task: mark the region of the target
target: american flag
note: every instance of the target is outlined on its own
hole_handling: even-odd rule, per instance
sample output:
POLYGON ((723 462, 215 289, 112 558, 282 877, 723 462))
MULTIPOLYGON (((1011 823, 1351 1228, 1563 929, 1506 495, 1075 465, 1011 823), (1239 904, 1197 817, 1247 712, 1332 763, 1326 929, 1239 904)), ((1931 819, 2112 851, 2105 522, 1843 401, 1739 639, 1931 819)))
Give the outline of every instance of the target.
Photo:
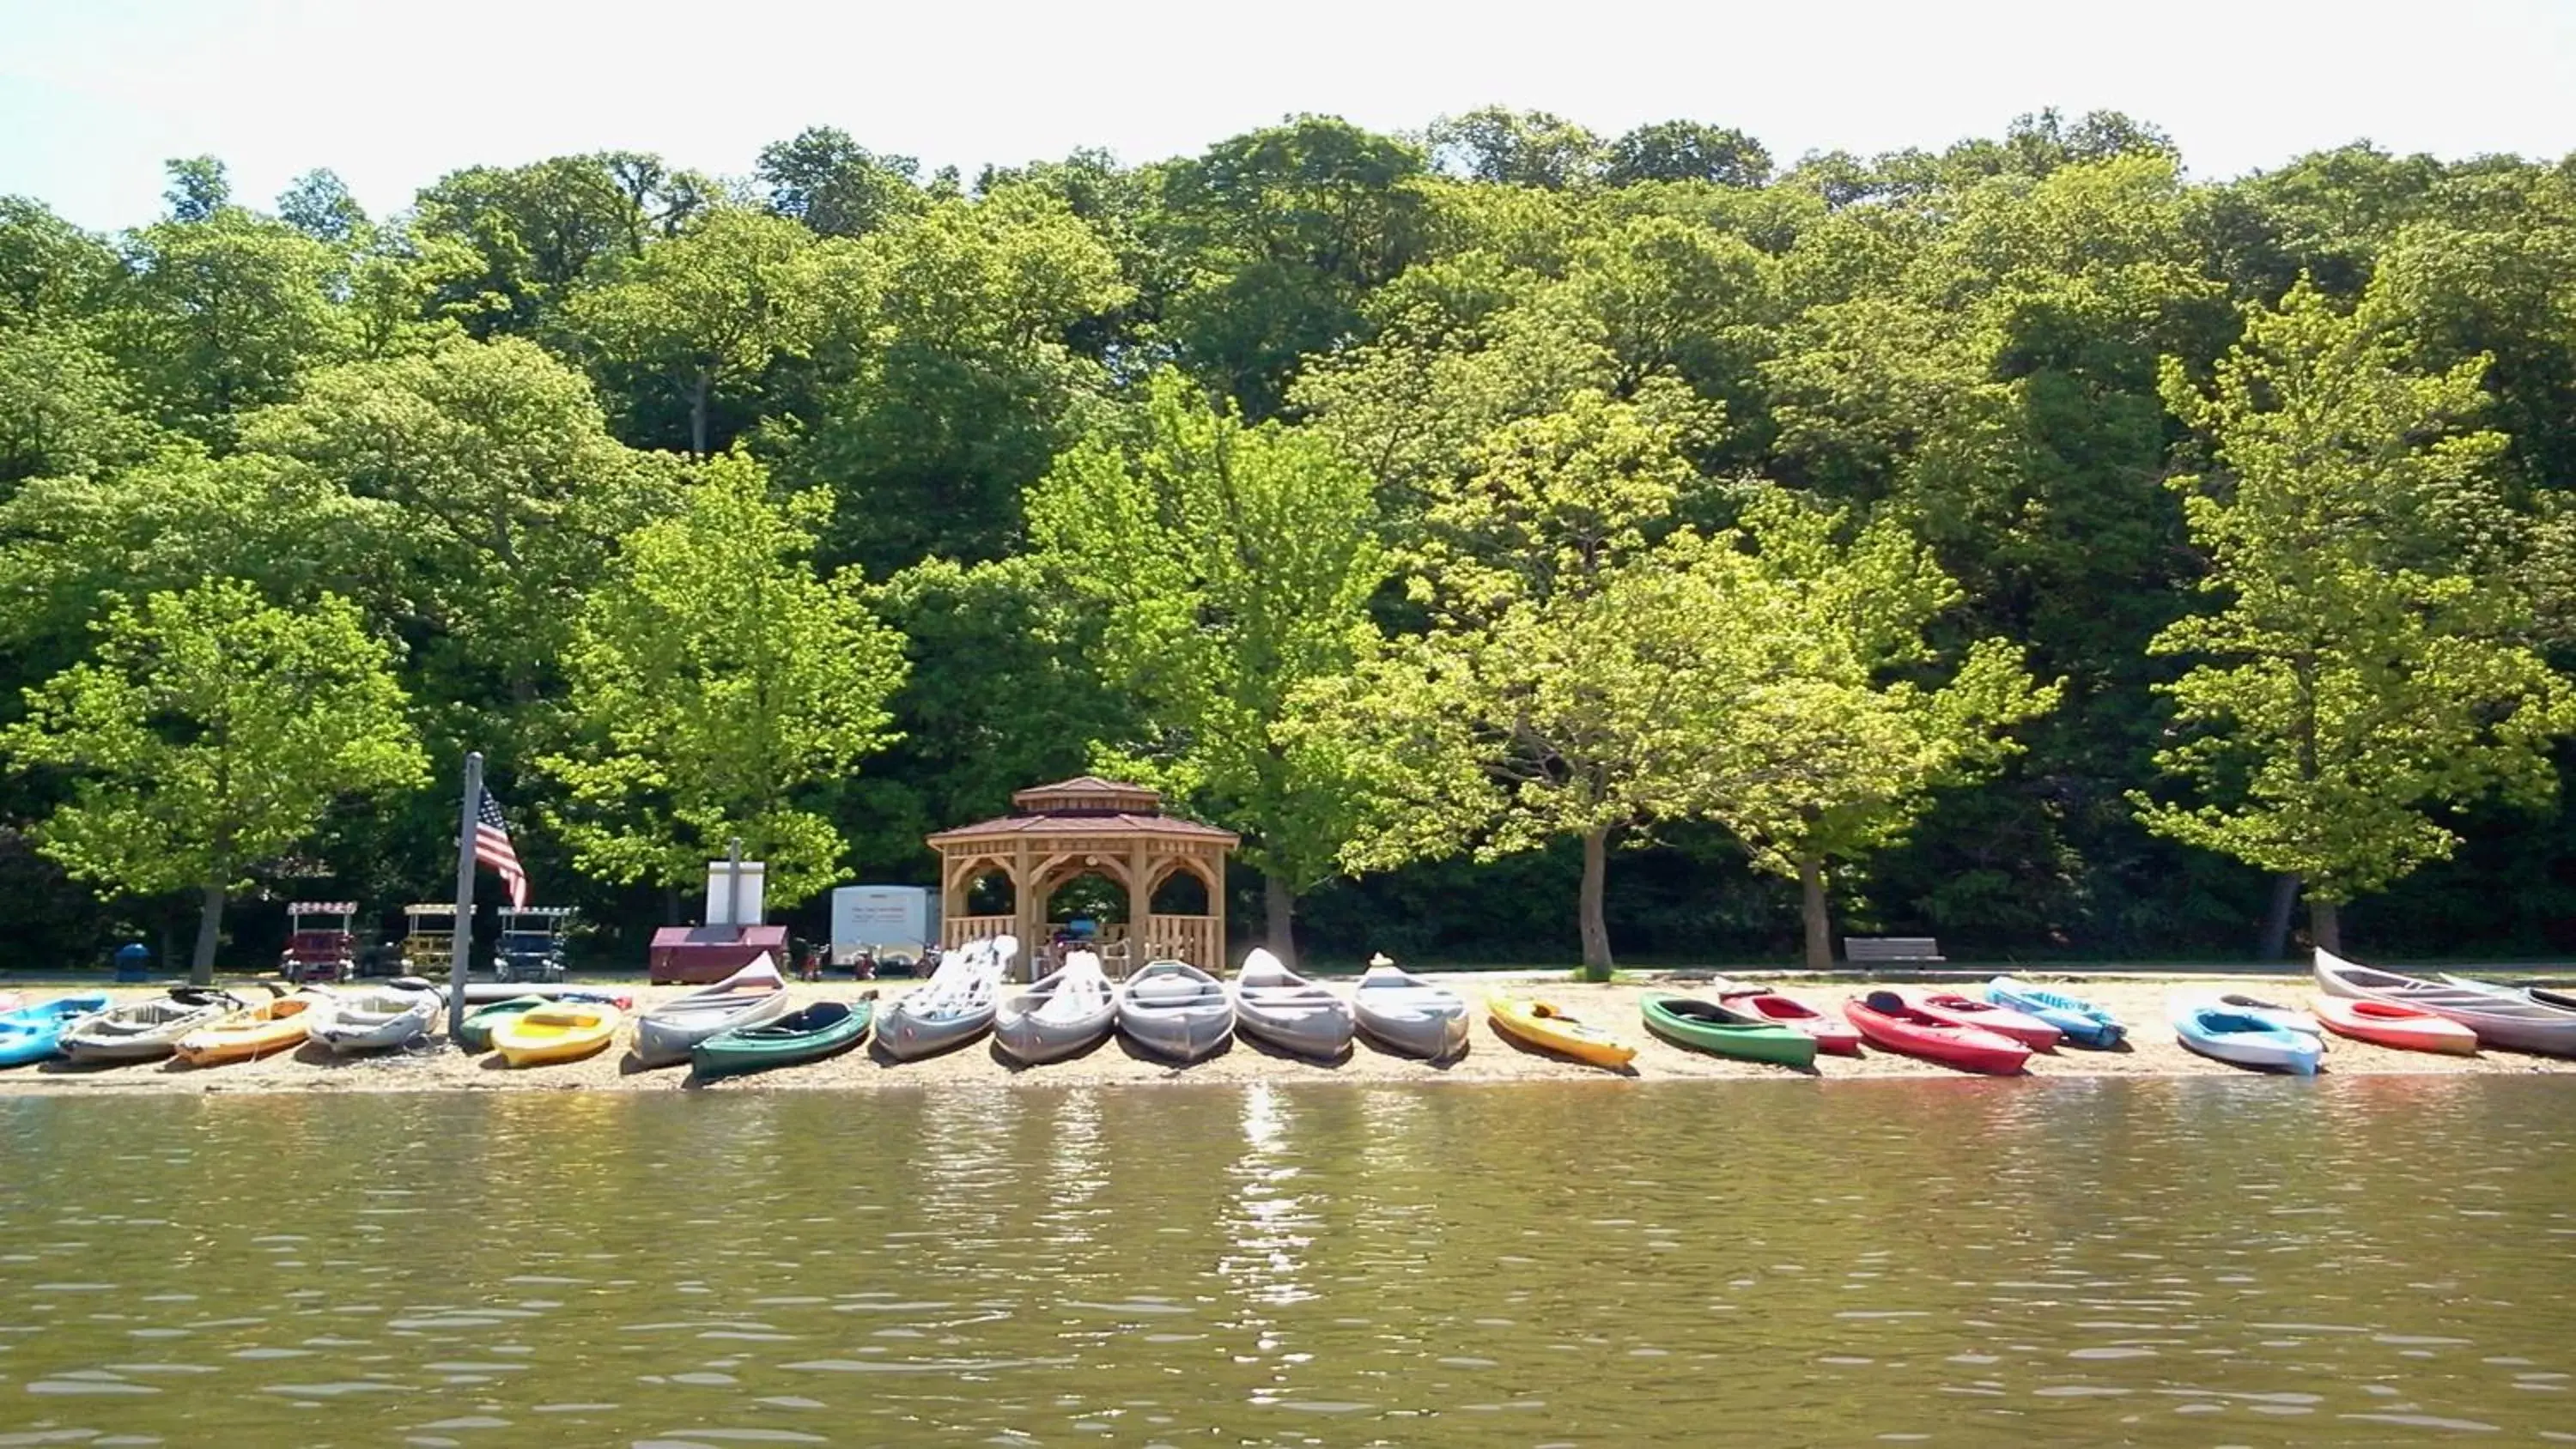
POLYGON ((501 808, 490 792, 484 790, 479 803, 474 841, 474 856, 478 863, 493 868, 501 876, 514 909, 527 907, 530 895, 527 877, 515 852, 501 808))

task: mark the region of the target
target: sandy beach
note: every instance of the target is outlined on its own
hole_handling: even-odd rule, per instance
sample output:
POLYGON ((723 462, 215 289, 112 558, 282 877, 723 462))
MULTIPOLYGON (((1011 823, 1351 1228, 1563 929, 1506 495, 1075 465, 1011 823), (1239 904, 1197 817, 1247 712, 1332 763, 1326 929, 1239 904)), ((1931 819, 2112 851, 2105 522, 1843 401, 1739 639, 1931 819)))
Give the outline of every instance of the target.
MULTIPOLYGON (((1478 1082, 1596 1080, 1933 1078, 1966 1075, 1946 1067, 1873 1049, 1858 1058, 1823 1056, 1812 1074, 1715 1057, 1669 1045, 1643 1030, 1638 999, 1652 989, 1704 995, 1706 980, 1660 981, 1650 975, 1607 985, 1569 985, 1559 973, 1546 978, 1476 973, 1445 977, 1475 1004, 1477 1021, 1463 1057, 1436 1065, 1391 1055, 1363 1040, 1339 1063, 1320 1063, 1288 1056, 1240 1037, 1209 1059, 1182 1069, 1139 1055, 1119 1036, 1070 1061, 1026 1069, 1009 1063, 985 1040, 928 1060, 896 1063, 865 1047, 830 1060, 712 1084, 697 1083, 685 1067, 643 1069, 621 1045, 581 1062, 512 1070, 494 1056, 466 1055, 440 1039, 409 1050, 340 1058, 315 1045, 267 1059, 198 1068, 165 1061, 94 1067, 57 1060, 0 1072, 0 1094, 291 1092, 466 1090, 887 1090, 978 1083, 999 1088, 1170 1083, 1478 1082), (1639 1049, 1630 1069, 1615 1073, 1521 1046, 1483 1020, 1482 993, 1505 982, 1534 986, 1564 1010, 1611 1030, 1639 1049)), ((2068 1048, 2031 1057, 2031 1078, 2235 1075, 2244 1071, 2183 1050, 2164 1023, 2163 999, 2175 986, 2198 982, 2304 1006, 2313 990, 2303 979, 2239 976, 2220 978, 2089 979, 2069 987, 2110 1009, 2131 1026, 2131 1040, 2113 1052, 2068 1048)), ((2576 1061, 2491 1050, 2470 1058, 2409 1052, 2329 1036, 2325 1071, 2336 1074, 2576 1073, 2576 1061)), ((847 999, 868 988, 888 1002, 919 983, 899 980, 873 983, 827 982, 793 987, 799 1000, 847 999)), ((1788 993, 1835 1014, 1862 983, 1806 979, 1777 982, 1788 993)), ((610 986, 634 994, 639 1009, 685 991, 678 987, 610 986)), ((31 1004, 71 991, 25 989, 31 1004)), ((121 999, 159 993, 127 987, 114 993, 121 999)))

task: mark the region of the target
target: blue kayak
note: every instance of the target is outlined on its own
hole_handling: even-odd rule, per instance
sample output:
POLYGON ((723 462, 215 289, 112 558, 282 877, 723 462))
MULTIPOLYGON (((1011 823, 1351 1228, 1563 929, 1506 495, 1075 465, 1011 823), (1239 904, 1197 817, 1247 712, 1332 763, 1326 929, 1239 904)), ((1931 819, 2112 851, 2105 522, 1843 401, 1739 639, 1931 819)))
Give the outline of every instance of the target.
POLYGON ((2170 1002, 2170 1020, 2182 1045, 2207 1057, 2237 1065, 2310 1076, 2317 1071, 2322 1048, 2318 1038, 2281 1028, 2265 1020, 2234 1009, 2184 997, 2170 1002))
POLYGON ((1994 1004, 2033 1015, 2058 1028, 2069 1042, 2082 1046, 2107 1049, 2117 1046, 2125 1035, 2125 1026, 2105 1010, 2088 1000, 2024 983, 2009 976, 1997 976, 1986 985, 1984 995, 1994 1004))
POLYGON ((62 1032, 74 1022, 107 1009, 110 1000, 103 993, 68 997, 0 1014, 0 1067, 18 1066, 50 1058, 57 1053, 62 1032))

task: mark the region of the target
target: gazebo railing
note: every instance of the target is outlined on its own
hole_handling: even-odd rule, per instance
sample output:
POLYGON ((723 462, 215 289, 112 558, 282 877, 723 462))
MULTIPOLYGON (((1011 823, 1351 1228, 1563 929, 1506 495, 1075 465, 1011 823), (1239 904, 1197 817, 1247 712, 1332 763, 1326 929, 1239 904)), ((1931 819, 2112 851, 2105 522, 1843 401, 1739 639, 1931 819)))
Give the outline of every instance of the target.
POLYGON ((973 941, 1014 933, 1019 925, 1015 915, 950 916, 942 922, 942 950, 952 950, 973 941))

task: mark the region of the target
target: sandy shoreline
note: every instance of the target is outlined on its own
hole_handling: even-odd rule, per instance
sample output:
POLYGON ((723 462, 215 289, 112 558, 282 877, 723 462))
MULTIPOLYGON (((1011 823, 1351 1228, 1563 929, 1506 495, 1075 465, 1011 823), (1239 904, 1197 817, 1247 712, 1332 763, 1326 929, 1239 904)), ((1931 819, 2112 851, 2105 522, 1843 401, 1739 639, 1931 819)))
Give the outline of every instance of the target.
MULTIPOLYGON (((472 1091, 875 1090, 976 1083, 996 1087, 1166 1083, 1379 1083, 1444 1081, 1797 1079, 1810 1074, 1709 1056, 1667 1044, 1642 1029, 1637 1000, 1650 989, 1705 994, 1710 986, 1698 981, 1572 985, 1555 975, 1542 988, 1563 1009, 1612 1030, 1639 1049, 1629 1072, 1614 1073, 1519 1046, 1483 1020, 1482 993, 1507 977, 1480 973, 1447 978, 1475 1003, 1477 1020, 1466 1055, 1438 1066, 1388 1054, 1363 1041, 1340 1063, 1312 1063, 1239 1038, 1215 1056, 1183 1069, 1140 1056, 1120 1036, 1073 1060, 1024 1070, 1004 1060, 985 1040, 932 1059, 897 1064, 865 1048, 822 1062, 707 1085, 696 1082, 685 1067, 643 1070, 622 1045, 581 1062, 518 1070, 455 1050, 443 1040, 408 1051, 338 1059, 314 1045, 263 1060, 194 1069, 169 1061, 90 1067, 56 1061, 0 1071, 0 1095, 127 1093, 472 1091)), ((2130 1023, 2132 1040, 2119 1051, 2062 1050, 2030 1059, 2033 1078, 2098 1078, 2244 1074, 2184 1050, 2163 1023, 2166 992, 2195 978, 2160 976, 2151 980, 2089 979, 2073 987, 2130 1023)), ((2491 1050, 2472 1058, 2405 1052, 2329 1036, 2325 1071, 2347 1075, 2576 1074, 2576 1061, 2491 1050)), ((1952 1069, 1873 1049, 1858 1058, 1822 1056, 1812 1077, 1826 1079, 1957 1077, 1952 1069)), ((2278 1001, 2304 1004, 2313 991, 2304 979, 2228 976, 2208 983, 2278 1001)), ((1782 989, 1835 1015, 1859 983, 1796 981, 1782 989)), ((863 988, 847 981, 796 985, 799 1000, 849 999, 863 988)), ((614 987, 634 994, 639 1008, 680 993, 684 988, 614 987)), ((872 984, 887 1001, 919 984, 899 980, 872 984)), ((93 987, 27 990, 30 1004, 93 987)), ((122 999, 159 993, 128 987, 113 993, 122 999)))

